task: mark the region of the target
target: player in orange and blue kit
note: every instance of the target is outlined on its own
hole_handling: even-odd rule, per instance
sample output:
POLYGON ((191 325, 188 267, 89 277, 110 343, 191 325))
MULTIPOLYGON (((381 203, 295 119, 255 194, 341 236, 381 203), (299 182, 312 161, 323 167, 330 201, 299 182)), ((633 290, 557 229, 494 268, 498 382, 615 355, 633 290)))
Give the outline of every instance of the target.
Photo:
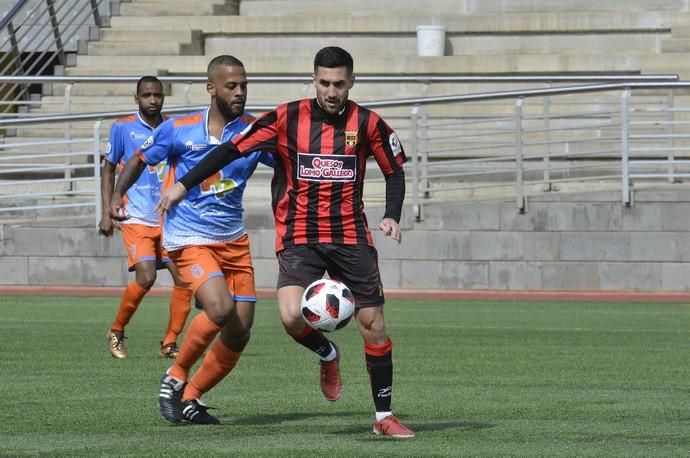
POLYGON ((122 167, 134 154, 137 149, 164 120, 161 114, 164 98, 161 82, 154 76, 145 76, 138 81, 135 101, 139 107, 138 113, 117 120, 111 128, 102 175, 102 218, 99 224, 99 231, 108 238, 113 234, 115 227, 120 228, 128 257, 129 270, 135 272, 135 279, 128 284, 123 294, 116 317, 107 334, 108 345, 113 357, 126 358, 128 354, 124 341, 125 335, 124 330, 145 295, 155 283, 157 268, 163 265, 169 269, 175 283, 170 304, 170 315, 167 329, 159 350, 160 357, 174 358, 178 354, 177 337, 182 331, 190 311, 191 289, 180 278, 174 265, 161 245, 160 217, 154 210, 159 197, 163 178, 166 171, 166 162, 150 165, 133 186, 127 192, 124 210, 130 217, 122 222, 113 221, 109 215, 109 205, 112 194, 116 166, 122 167))
MULTIPOLYGON (((259 162, 273 166, 272 156, 262 152, 254 152, 224 168, 190 191, 185 200, 164 216, 163 231, 164 246, 177 266, 183 279, 190 283, 197 299, 204 309, 190 322, 175 363, 162 375, 159 396, 160 411, 165 419, 174 423, 184 420, 196 424, 215 424, 220 421, 209 413, 200 398, 227 375, 235 366, 249 340, 256 299, 254 272, 247 235, 242 221, 243 209, 242 199, 246 184, 259 162), (210 345, 209 350, 195 375, 189 379, 190 369, 210 345), (217 335, 221 336, 211 345, 217 335)), ((208 110, 165 121, 140 148, 136 156, 127 162, 116 187, 109 212, 116 219, 124 206, 120 197, 149 166, 166 160, 170 167, 168 179, 173 182, 192 168, 220 143, 228 141, 247 127, 254 119, 244 113, 247 90, 247 79, 243 64, 233 56, 215 57, 209 64, 207 90, 212 97, 208 110)))

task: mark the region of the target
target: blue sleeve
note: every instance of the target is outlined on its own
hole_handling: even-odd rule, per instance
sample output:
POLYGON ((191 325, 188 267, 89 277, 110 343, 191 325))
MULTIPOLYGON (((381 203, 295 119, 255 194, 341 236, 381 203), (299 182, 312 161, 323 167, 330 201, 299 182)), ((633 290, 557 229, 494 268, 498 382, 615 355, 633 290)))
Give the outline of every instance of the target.
POLYGON ((112 164, 117 165, 121 160, 125 152, 124 144, 121 133, 121 124, 114 123, 111 128, 108 143, 106 147, 105 159, 112 164))
POLYGON ((261 163, 272 168, 274 168, 274 164, 275 164, 274 158, 272 154, 264 152, 260 152, 259 161, 261 163))
POLYGON ((169 119, 157 127, 154 131, 139 148, 138 151, 144 159, 145 163, 149 165, 155 165, 161 162, 166 161, 171 157, 177 154, 174 148, 175 137, 174 120, 169 119))

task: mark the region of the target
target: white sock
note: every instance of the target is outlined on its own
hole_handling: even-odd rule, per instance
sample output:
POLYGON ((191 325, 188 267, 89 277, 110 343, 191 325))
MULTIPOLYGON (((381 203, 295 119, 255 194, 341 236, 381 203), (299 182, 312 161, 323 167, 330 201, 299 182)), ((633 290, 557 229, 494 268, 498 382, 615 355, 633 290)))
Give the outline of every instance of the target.
POLYGON ((393 415, 391 411, 382 412, 378 412, 378 410, 375 414, 376 421, 379 422, 383 421, 386 418, 393 415))
POLYGON ((329 342, 329 344, 331 348, 331 350, 328 356, 324 357, 320 357, 321 361, 328 362, 332 361, 336 358, 337 354, 337 353, 334 346, 329 342))

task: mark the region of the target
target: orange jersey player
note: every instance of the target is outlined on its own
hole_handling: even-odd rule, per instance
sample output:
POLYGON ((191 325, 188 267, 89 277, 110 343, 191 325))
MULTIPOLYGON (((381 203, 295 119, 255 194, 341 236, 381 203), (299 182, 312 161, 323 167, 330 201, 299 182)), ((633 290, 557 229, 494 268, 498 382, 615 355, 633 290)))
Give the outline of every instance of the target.
POLYGON ((99 227, 100 232, 107 237, 112 235, 115 227, 120 229, 128 257, 129 270, 135 272, 135 279, 128 284, 123 294, 116 317, 107 334, 107 341, 112 356, 121 359, 129 355, 124 343, 125 329, 145 295, 155 283, 158 267, 165 266, 171 272, 175 285, 172 293, 168 326, 159 349, 160 357, 175 358, 178 352, 177 337, 182 331, 190 310, 191 290, 180 278, 174 265, 161 245, 160 217, 154 209, 160 195, 161 187, 166 168, 165 162, 150 166, 127 193, 125 211, 130 218, 121 222, 115 222, 109 216, 108 211, 113 188, 116 167, 123 164, 132 157, 137 149, 165 119, 161 115, 164 98, 161 82, 154 76, 145 76, 138 81, 135 100, 139 108, 137 113, 117 120, 112 126, 104 162, 101 188, 103 211, 99 227))
MULTIPOLYGON (((175 363, 162 375, 159 396, 160 412, 166 420, 176 423, 182 420, 195 424, 214 424, 220 421, 209 413, 200 398, 233 370, 249 340, 254 314, 256 298, 253 267, 248 236, 243 225, 243 195, 247 181, 259 163, 273 164, 272 157, 266 153, 256 152, 224 168, 190 191, 185 201, 164 217, 163 233, 164 245, 177 266, 183 279, 189 282, 203 310, 190 322, 175 363), (207 349, 206 355, 197 371, 190 377, 191 369, 207 349)), ((207 90, 211 96, 211 104, 207 110, 164 122, 139 149, 136 155, 127 162, 114 191, 110 212, 116 219, 125 205, 120 196, 146 174, 147 167, 165 160, 169 163, 171 179, 185 174, 219 144, 230 139, 245 129, 254 118, 244 113, 247 91, 247 78, 243 64, 236 58, 225 55, 214 58, 209 64, 207 90)))

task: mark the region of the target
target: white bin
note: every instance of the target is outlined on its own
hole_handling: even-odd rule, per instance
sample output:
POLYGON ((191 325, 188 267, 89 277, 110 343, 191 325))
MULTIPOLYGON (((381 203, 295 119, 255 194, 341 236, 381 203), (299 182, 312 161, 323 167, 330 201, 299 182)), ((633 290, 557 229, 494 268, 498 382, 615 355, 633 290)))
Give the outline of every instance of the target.
POLYGON ((445 52, 445 40, 446 28, 442 25, 420 25, 416 27, 417 37, 417 56, 443 56, 445 52))

